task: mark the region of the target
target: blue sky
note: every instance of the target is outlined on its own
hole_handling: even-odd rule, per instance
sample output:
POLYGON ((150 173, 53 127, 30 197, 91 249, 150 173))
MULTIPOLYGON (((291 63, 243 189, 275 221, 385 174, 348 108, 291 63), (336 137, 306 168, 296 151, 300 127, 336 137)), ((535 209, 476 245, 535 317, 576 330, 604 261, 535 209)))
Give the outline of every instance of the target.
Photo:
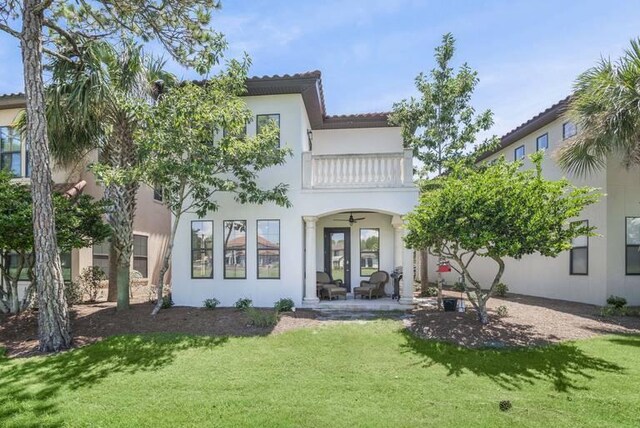
MULTIPOLYGON (((640 2, 628 0, 522 1, 492 1, 342 0, 305 1, 279 0, 223 0, 223 9, 215 13, 213 26, 227 36, 229 46, 228 57, 240 56, 245 50, 253 60, 252 75, 293 73, 317 69, 322 70, 326 104, 329 115, 390 110, 394 102, 415 94, 413 79, 421 71, 429 71, 433 66, 433 48, 439 44, 442 34, 452 32, 457 40, 457 63, 467 62, 478 71, 481 80, 473 100, 477 110, 491 108, 495 114, 493 133, 501 135, 570 93, 574 77, 596 62, 601 55, 615 57, 621 54, 631 38, 640 36, 640 2)), ((20 56, 17 41, 0 34, 0 93, 22 91, 20 56)), ((173 64, 172 69, 183 77, 197 77, 173 64)))

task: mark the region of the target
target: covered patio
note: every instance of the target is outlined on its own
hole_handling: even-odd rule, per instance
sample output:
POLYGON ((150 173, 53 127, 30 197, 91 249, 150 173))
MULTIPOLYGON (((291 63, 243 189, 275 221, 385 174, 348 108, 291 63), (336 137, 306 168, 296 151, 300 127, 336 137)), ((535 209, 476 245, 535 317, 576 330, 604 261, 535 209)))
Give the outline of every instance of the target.
POLYGON ((406 310, 413 302, 413 251, 404 247, 402 239, 405 233, 401 214, 376 209, 354 208, 333 211, 315 215, 303 216, 305 231, 304 260, 305 268, 303 306, 308 308, 327 309, 371 310, 406 310), (358 297, 354 291, 376 271, 383 271, 391 275, 397 267, 403 271, 403 278, 399 284, 399 300, 390 298, 394 293, 394 279, 390 277, 377 298, 358 297), (322 288, 318 286, 317 272, 325 272, 335 281, 339 282, 344 291, 336 298, 330 299, 321 292, 322 288))

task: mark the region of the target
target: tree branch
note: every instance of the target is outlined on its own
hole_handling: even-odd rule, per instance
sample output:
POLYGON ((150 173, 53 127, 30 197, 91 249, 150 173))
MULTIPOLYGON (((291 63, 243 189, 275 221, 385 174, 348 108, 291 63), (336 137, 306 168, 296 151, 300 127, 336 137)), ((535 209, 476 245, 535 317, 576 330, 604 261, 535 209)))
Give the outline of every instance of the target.
POLYGON ((21 38, 21 33, 13 29, 7 25, 5 24, 0 23, 0 31, 2 31, 20 40, 21 38))

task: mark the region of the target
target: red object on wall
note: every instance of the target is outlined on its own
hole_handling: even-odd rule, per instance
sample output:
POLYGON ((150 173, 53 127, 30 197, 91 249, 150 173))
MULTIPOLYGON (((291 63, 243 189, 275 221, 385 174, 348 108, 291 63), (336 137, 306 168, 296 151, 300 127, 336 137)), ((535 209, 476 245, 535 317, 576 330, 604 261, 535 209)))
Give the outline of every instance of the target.
POLYGON ((442 264, 438 266, 437 271, 438 273, 447 272, 451 272, 451 268, 449 264, 442 264))

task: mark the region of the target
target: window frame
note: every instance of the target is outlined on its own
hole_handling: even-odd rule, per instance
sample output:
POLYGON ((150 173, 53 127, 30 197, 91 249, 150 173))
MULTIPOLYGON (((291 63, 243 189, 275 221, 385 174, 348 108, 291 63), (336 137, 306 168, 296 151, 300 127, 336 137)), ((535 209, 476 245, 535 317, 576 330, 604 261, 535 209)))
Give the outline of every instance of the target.
MULTIPOLYGON (((363 275, 362 268, 363 270, 362 259, 362 230, 373 230, 377 231, 378 243, 378 248, 376 252, 378 262, 378 266, 377 270, 380 270, 380 252, 381 244, 380 246, 381 237, 380 228, 368 227, 360 227, 358 233, 359 231, 358 241, 359 255, 358 253, 359 261, 359 273, 360 277, 367 277, 371 275, 363 275)), ((374 253, 371 251, 367 251, 367 253, 374 253)))
MULTIPOLYGON (((589 276, 589 235, 584 235, 587 241, 585 246, 573 246, 570 250, 570 261, 569 274, 572 276, 589 276), (575 249, 586 249, 586 273, 578 273, 574 272, 573 253, 575 249)), ((580 220, 573 222, 573 224, 580 223, 586 223, 586 226, 589 227, 589 220, 580 220)))
POLYGON ((280 113, 266 113, 262 114, 257 114, 256 117, 256 136, 260 134, 260 122, 259 120, 261 116, 266 116, 268 117, 273 116, 277 116, 278 138, 278 144, 280 147, 281 143, 281 117, 280 113))
MULTIPOLYGON (((95 262, 96 258, 95 246, 97 245, 106 244, 104 243, 109 244, 109 240, 104 240, 106 241, 95 244, 95 242, 92 246, 92 266, 96 266, 101 268, 109 277, 110 273, 102 267, 98 265, 97 266, 95 262)), ((102 260, 106 260, 107 269, 110 265, 110 250, 109 252, 108 250, 106 254, 100 253, 97 254, 98 259, 102 260)))
POLYGON ((627 251, 630 247, 634 247, 639 250, 640 250, 640 244, 628 244, 628 236, 627 225, 628 219, 640 219, 640 216, 625 216, 624 229, 625 227, 625 250, 624 254, 625 264, 625 276, 636 276, 640 275, 640 272, 634 273, 628 273, 628 264, 627 251))
POLYGON ((281 223, 280 219, 257 219, 256 222, 256 278, 259 280, 277 280, 281 279, 282 272, 281 243, 281 223), (261 277, 260 274, 259 257, 260 251, 259 244, 258 240, 260 231, 259 224, 261 222, 278 222, 278 277, 261 277))
POLYGON ((548 132, 538 136, 536 139, 536 151, 545 150, 547 150, 549 147, 549 137, 548 132), (542 148, 540 146, 540 139, 544 137, 546 137, 546 147, 542 148))
POLYGON ((11 143, 13 146, 13 139, 17 137, 19 143, 19 147, 18 151, 13 150, 5 152, 0 141, 0 169, 7 169, 13 174, 15 178, 22 178, 27 177, 28 166, 25 168, 23 161, 23 153, 24 143, 19 132, 16 132, 14 127, 10 126, 0 126, 0 133, 3 129, 6 133, 6 137, 11 143), (13 157, 17 155, 19 158, 19 170, 17 174, 11 167, 13 163, 13 157), (4 155, 10 155, 12 158, 8 169, 4 165, 4 155))
POLYGON ((213 279, 214 277, 214 235, 214 220, 201 220, 192 220, 190 223, 190 254, 190 273, 191 279, 213 279), (194 249, 194 243, 193 224, 196 223, 211 223, 211 249, 204 248, 198 249, 199 250, 194 249), (211 251, 211 272, 209 276, 194 276, 193 261, 194 263, 194 252, 204 252, 211 251))
POLYGON ((247 262, 247 243, 248 229, 247 220, 223 220, 223 279, 236 280, 246 280, 247 278, 248 263, 247 262), (227 222, 231 222, 234 223, 239 222, 244 223, 245 230, 244 232, 245 236, 244 249, 245 258, 244 273, 244 277, 231 277, 227 276, 227 269, 226 258, 227 246, 225 235, 227 222))
POLYGON ((567 121, 562 124, 562 128, 563 140, 565 140, 574 136, 577 135, 577 125, 570 121, 571 120, 567 121), (567 135, 566 130, 566 125, 569 125, 567 124, 572 124, 575 130, 575 132, 571 135, 567 135))
POLYGON ((514 161, 520 161, 525 159, 526 153, 525 149, 525 145, 524 144, 519 146, 514 149, 514 161), (521 149, 522 149, 522 156, 520 157, 517 156, 518 150, 521 149))
POLYGON ((153 200, 157 202, 164 202, 163 188, 160 186, 154 186, 153 189, 153 200))
MULTIPOLYGON (((149 236, 142 234, 133 234, 133 239, 134 245, 132 253, 132 268, 134 268, 136 260, 144 259, 145 265, 146 275, 139 271, 143 276, 144 280, 150 278, 149 273, 149 236), (146 255, 143 256, 135 254, 135 241, 136 237, 140 238, 144 238, 145 242, 146 255)), ((133 269, 136 270, 138 269, 133 269)))

